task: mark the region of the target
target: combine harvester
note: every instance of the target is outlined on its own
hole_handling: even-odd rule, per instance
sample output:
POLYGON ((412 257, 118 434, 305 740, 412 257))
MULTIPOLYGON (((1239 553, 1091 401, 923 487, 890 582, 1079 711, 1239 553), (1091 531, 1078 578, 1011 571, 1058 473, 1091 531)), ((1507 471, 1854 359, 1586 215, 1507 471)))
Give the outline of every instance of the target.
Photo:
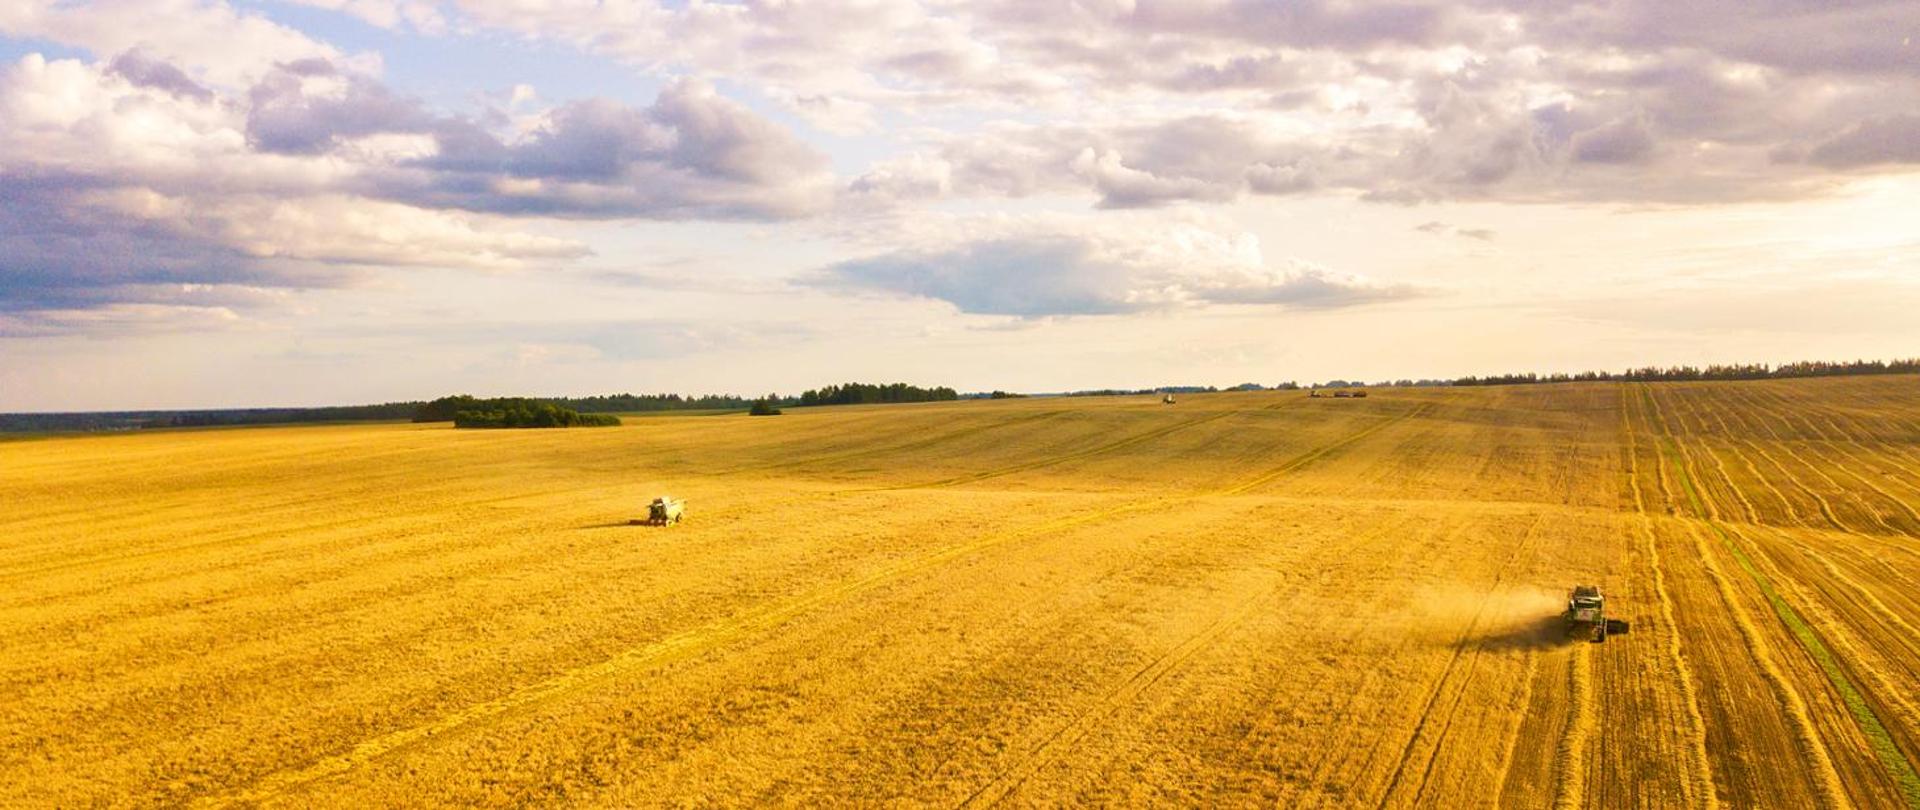
POLYGON ((1565 615, 1569 635, 1588 634, 1593 643, 1603 642, 1609 634, 1626 634, 1629 629, 1628 622, 1605 618, 1604 598, 1597 586, 1584 585, 1575 587, 1570 594, 1565 615))
POLYGON ((648 517, 644 519, 636 519, 630 522, 635 525, 643 525, 666 526, 680 522, 684 518, 685 506, 685 501, 665 496, 659 496, 650 503, 648 517))

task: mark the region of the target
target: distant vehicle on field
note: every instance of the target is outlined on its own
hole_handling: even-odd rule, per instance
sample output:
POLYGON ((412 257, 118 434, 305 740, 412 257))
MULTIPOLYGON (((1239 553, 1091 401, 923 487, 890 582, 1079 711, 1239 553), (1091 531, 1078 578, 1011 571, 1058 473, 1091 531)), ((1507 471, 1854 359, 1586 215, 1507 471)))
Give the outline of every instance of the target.
POLYGON ((654 499, 649 506, 649 513, 647 519, 632 521, 637 524, 665 526, 680 522, 684 518, 685 506, 685 501, 667 496, 661 496, 654 499))
POLYGON ((1626 634, 1630 628, 1626 621, 1606 618, 1604 597, 1597 586, 1583 585, 1574 588, 1570 593, 1565 614, 1569 635, 1587 634, 1593 643, 1603 642, 1609 633, 1626 634))

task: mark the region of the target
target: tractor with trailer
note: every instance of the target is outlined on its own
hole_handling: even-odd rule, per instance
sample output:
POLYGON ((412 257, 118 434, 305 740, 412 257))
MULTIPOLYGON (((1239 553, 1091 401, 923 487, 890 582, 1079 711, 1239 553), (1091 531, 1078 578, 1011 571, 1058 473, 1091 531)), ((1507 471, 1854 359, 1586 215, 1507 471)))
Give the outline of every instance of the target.
POLYGON ((1626 634, 1629 629, 1628 621, 1606 618, 1604 597, 1597 586, 1583 585, 1574 588, 1570 593, 1565 614, 1569 636, 1585 634, 1595 643, 1603 642, 1609 634, 1626 634))

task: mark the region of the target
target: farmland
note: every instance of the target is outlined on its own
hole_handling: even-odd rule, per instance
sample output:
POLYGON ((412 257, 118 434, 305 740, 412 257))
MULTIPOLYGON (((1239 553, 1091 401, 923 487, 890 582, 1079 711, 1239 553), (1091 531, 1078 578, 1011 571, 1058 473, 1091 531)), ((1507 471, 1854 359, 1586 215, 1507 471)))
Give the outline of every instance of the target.
POLYGON ((1920 807, 1920 378, 1897 376, 1813 380, 1380 390, 1364 400, 1310 399, 1296 392, 1062 399, 791 409, 784 417, 656 416, 597 431, 478 431, 396 424, 158 432, 0 443, 0 801, 21 806, 494 803, 902 802, 947 805, 1167 802, 1309 806, 1920 807), (1569 586, 1597 583, 1633 632, 1596 645, 1568 639, 1558 615, 1569 586), (662 492, 689 499, 689 521, 668 529, 626 525, 662 492))

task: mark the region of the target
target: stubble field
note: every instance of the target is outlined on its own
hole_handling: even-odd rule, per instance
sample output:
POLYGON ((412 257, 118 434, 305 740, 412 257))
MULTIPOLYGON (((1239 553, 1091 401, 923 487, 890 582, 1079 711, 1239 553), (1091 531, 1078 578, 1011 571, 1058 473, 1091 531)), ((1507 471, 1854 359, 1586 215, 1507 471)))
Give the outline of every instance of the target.
POLYGON ((1164 802, 1342 807, 1920 807, 1920 378, 1893 376, 1769 382, 1384 390, 1360 401, 1271 392, 1156 398, 1047 399, 791 410, 784 417, 655 416, 604 429, 460 432, 442 425, 334 426, 152 433, 0 442, 0 800, 17 806, 835 803, 955 805, 1164 802), (1558 615, 1569 586, 1598 583, 1632 632, 1597 645, 1567 638, 1558 615), (689 498, 689 521, 673 528, 627 526, 661 492, 689 498))

